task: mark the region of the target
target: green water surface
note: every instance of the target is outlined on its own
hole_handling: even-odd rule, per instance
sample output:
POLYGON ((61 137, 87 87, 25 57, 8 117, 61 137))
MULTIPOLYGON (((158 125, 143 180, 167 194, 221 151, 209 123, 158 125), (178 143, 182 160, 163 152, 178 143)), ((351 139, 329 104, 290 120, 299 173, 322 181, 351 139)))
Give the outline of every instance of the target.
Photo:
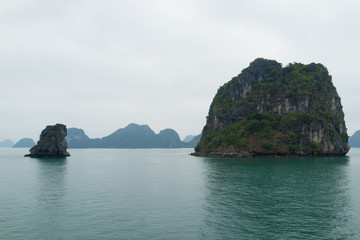
POLYGON ((305 158, 275 158, 229 159, 193 157, 188 155, 193 149, 69 149, 71 157, 64 159, 35 159, 22 157, 29 150, 4 148, 0 152, 0 239, 360 239, 360 149, 352 148, 347 157, 305 158))

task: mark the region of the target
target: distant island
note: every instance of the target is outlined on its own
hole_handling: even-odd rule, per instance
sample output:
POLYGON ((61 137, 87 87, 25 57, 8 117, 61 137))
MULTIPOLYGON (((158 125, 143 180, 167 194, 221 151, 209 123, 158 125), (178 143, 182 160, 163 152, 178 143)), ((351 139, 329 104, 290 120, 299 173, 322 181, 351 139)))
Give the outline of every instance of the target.
POLYGON ((113 133, 105 137, 92 139, 88 137, 82 129, 76 128, 69 128, 66 138, 69 148, 194 148, 200 139, 200 135, 193 137, 191 141, 187 142, 181 141, 177 132, 172 129, 164 129, 157 134, 147 125, 139 125, 131 122, 127 127, 119 129, 113 133))
MULTIPOLYGON (((186 141, 181 141, 177 132, 172 129, 164 129, 157 134, 147 125, 142 125, 131 123, 127 127, 119 129, 110 135, 100 138, 89 138, 85 133, 83 129, 77 128, 71 128, 67 129, 67 135, 65 138, 69 148, 194 148, 200 140, 202 134, 187 136, 186 141)), ((30 148, 36 145, 32 138, 23 138, 16 143, 13 147, 16 148, 30 148)))
POLYGON ((197 156, 232 156, 241 157, 264 156, 343 156, 349 151, 348 137, 341 102, 327 69, 323 65, 313 63, 306 65, 299 63, 292 63, 284 67, 276 61, 259 58, 254 61, 238 75, 219 89, 211 104, 205 127, 203 128, 202 137, 193 154, 197 156))
POLYGON ((17 143, 13 145, 13 148, 30 148, 36 145, 33 139, 29 138, 23 138, 21 139, 20 139, 17 143))
POLYGON ((356 131, 349 139, 350 148, 351 147, 360 147, 360 130, 356 131))
POLYGON ((189 142, 195 138, 197 136, 192 135, 189 135, 185 136, 185 138, 181 141, 185 142, 189 142))
POLYGON ((0 147, 12 147, 14 144, 12 140, 10 139, 6 139, 2 141, 0 141, 0 147))

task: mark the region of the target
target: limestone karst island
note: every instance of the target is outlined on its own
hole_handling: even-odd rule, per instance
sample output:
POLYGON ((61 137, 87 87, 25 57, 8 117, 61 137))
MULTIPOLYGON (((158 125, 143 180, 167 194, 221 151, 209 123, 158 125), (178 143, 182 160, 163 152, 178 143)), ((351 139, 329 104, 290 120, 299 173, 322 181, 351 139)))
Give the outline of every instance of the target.
POLYGON ((25 157, 42 158, 52 158, 67 157, 71 155, 67 151, 67 143, 65 138, 67 134, 67 129, 65 125, 61 124, 57 124, 55 125, 50 125, 45 128, 40 134, 40 138, 36 145, 29 150, 31 154, 26 154, 25 157))
POLYGON ((237 76, 227 83, 220 87, 211 104, 201 139, 192 155, 199 156, 232 156, 241 157, 264 156, 343 156, 349 151, 348 137, 340 98, 332 82, 332 78, 324 65, 312 63, 307 65, 299 63, 290 64, 284 67, 276 61, 258 58, 254 61, 237 76))

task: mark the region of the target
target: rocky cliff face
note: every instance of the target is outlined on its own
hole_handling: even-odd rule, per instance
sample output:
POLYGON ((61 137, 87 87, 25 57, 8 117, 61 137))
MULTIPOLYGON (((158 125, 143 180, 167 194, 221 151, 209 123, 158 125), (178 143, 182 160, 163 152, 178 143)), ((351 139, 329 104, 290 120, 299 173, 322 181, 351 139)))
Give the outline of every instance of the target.
POLYGON ((321 155, 344 155, 349 151, 348 139, 341 102, 327 70, 323 65, 314 63, 307 65, 297 63, 291 64, 283 68, 280 63, 272 60, 256 59, 236 77, 219 89, 211 105, 201 140, 195 149, 195 155, 214 155, 245 156, 274 155, 284 156, 321 155))
POLYGON ((71 156, 67 151, 67 143, 65 137, 67 134, 67 129, 65 125, 61 124, 57 124, 53 126, 49 125, 40 133, 40 138, 36 145, 30 149, 30 154, 24 155, 27 157, 32 157, 39 158, 46 157, 44 158, 61 157, 71 156))

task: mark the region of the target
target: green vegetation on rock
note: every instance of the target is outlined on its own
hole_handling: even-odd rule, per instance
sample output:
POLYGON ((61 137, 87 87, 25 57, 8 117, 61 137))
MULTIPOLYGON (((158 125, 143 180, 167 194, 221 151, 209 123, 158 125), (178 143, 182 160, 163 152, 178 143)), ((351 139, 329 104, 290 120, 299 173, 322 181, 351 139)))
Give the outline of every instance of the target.
POLYGON ((349 150, 343 112, 340 100, 327 69, 323 65, 313 63, 306 65, 299 63, 290 64, 284 68, 274 60, 268 60, 259 58, 254 61, 236 77, 227 83, 220 87, 211 105, 202 137, 195 150, 198 155, 234 155, 243 156, 266 155, 344 155, 349 150))

